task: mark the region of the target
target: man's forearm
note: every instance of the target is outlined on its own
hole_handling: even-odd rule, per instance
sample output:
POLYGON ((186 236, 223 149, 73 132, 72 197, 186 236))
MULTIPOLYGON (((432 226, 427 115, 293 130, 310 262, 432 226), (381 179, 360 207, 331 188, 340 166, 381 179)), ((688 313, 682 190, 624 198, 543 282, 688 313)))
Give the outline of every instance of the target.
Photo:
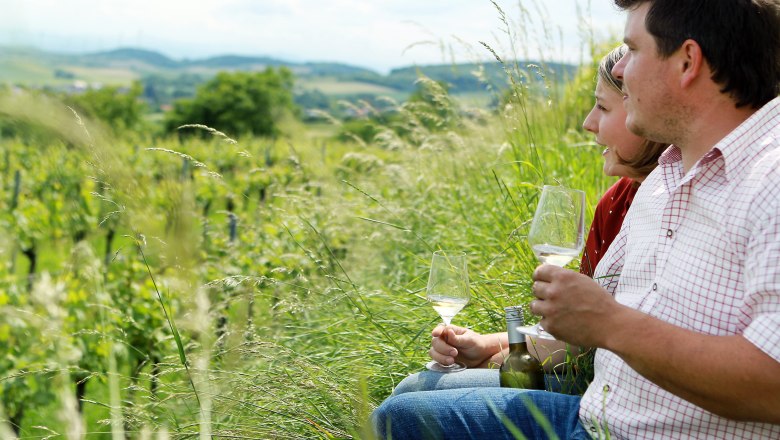
POLYGON ((666 390, 707 410, 729 419, 774 423, 780 423, 780 364, 741 336, 714 336, 701 334, 672 325, 630 308, 622 308, 605 328, 604 348, 617 354, 639 373, 666 390))

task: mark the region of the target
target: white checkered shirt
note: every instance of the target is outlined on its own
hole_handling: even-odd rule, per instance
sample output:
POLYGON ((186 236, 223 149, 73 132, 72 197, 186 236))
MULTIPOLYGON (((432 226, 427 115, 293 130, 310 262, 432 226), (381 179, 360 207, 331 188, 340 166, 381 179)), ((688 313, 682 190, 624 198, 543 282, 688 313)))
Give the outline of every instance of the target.
MULTIPOLYGON (((780 363, 780 98, 775 98, 717 144, 684 175, 679 148, 671 147, 660 158, 658 167, 641 185, 619 234, 597 267, 594 275, 613 294, 618 302, 680 327, 709 335, 741 335, 780 363)), ((580 418, 587 428, 594 430, 593 421, 608 428, 612 438, 627 439, 780 439, 780 425, 732 421, 715 415, 664 390, 641 376, 616 355, 606 350, 597 350, 594 381, 581 400, 580 418)))

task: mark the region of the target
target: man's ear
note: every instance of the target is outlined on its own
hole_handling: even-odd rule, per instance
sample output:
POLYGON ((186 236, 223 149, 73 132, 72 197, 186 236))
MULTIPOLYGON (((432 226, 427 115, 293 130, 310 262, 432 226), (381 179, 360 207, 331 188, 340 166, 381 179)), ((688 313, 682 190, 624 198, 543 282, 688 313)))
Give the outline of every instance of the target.
POLYGON ((690 86, 702 73, 702 69, 704 66, 704 57, 700 45, 692 39, 689 39, 684 41, 678 51, 680 59, 680 86, 684 88, 690 86))

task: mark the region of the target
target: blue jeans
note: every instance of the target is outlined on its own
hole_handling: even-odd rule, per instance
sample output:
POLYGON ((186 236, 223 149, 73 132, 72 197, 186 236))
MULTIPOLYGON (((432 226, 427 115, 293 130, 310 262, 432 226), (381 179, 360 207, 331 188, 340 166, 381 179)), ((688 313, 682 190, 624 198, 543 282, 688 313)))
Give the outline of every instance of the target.
POLYGON ((591 439, 580 423, 578 416, 580 397, 544 391, 499 388, 498 370, 480 369, 469 369, 462 372, 445 374, 426 371, 409 376, 398 385, 391 396, 372 413, 372 422, 378 438, 409 439, 513 439, 517 438, 548 439, 556 435, 561 439, 591 439))
MULTIPOLYGON (((472 368, 456 373, 439 373, 428 370, 410 375, 400 382, 393 391, 393 395, 414 391, 428 391, 446 389, 481 387, 500 387, 499 373, 498 369, 472 368)), ((545 374, 545 380, 546 390, 558 393, 571 394, 579 394, 588 386, 583 379, 560 374, 545 374)))

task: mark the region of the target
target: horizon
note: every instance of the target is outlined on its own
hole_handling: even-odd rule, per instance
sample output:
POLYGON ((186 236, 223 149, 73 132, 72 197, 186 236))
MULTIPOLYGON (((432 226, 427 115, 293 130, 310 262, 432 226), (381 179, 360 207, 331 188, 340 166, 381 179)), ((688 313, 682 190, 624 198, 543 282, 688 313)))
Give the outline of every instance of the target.
POLYGON ((567 0, 556 3, 554 20, 546 4, 535 1, 531 11, 505 1, 495 2, 505 12, 508 27, 502 22, 499 10, 489 1, 481 3, 466 0, 434 1, 419 5, 409 0, 375 2, 367 5, 357 0, 330 0, 324 3, 305 0, 271 0, 258 4, 249 0, 212 1, 193 6, 178 0, 156 3, 149 0, 103 4, 94 0, 72 0, 66 5, 53 0, 35 0, 9 5, 11 0, 0 0, 0 4, 7 13, 0 17, 0 45, 33 47, 46 52, 85 54, 127 48, 154 51, 176 61, 200 59, 225 55, 272 58, 292 63, 335 63, 364 68, 386 74, 392 69, 420 65, 433 65, 489 61, 495 58, 480 43, 485 42, 504 58, 580 64, 587 56, 588 39, 602 41, 615 37, 622 28, 624 18, 611 1, 567 0), (507 31, 517 34, 515 40, 507 37, 507 31))
MULTIPOLYGON (((118 47, 95 51, 78 51, 50 50, 30 45, 5 45, 0 42, 0 49, 6 49, 26 51, 36 51, 51 55, 79 56, 102 55, 122 51, 136 51, 159 55, 173 62, 196 62, 225 57, 235 57, 253 59, 261 59, 265 58, 283 64, 288 63, 292 65, 317 64, 330 64, 346 66, 352 68, 363 69, 386 75, 391 71, 416 67, 439 67, 452 65, 452 63, 444 62, 436 62, 428 64, 411 64, 392 67, 389 71, 383 72, 372 68, 339 61, 296 61, 263 55, 247 55, 231 53, 221 53, 200 57, 190 57, 176 58, 156 49, 128 46, 118 47)), ((491 57, 478 62, 466 60, 455 64, 459 65, 498 62, 491 54, 491 57)), ((541 61, 533 59, 507 59, 503 61, 520 61, 534 63, 541 61)), ((577 64, 557 61, 546 61, 544 62, 565 65, 574 66, 577 64)))

